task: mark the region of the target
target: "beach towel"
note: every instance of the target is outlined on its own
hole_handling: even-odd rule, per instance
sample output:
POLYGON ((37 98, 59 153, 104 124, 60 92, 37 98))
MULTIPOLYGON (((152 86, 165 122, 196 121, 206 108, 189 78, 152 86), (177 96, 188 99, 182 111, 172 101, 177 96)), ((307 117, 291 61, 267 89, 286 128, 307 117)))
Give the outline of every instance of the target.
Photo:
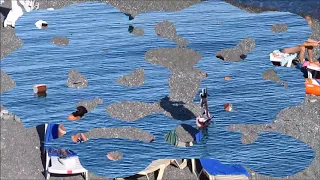
POLYGON ((59 124, 51 124, 49 123, 47 127, 46 133, 45 136, 44 148, 48 151, 48 155, 51 156, 59 156, 64 157, 66 156, 69 157, 78 155, 74 152, 70 150, 66 150, 67 154, 63 154, 61 153, 61 149, 53 148, 47 145, 47 143, 53 140, 58 138, 58 132, 59 124))
POLYGON ((168 143, 173 145, 176 146, 177 144, 177 137, 176 130, 173 130, 171 131, 165 135, 165 139, 168 143))

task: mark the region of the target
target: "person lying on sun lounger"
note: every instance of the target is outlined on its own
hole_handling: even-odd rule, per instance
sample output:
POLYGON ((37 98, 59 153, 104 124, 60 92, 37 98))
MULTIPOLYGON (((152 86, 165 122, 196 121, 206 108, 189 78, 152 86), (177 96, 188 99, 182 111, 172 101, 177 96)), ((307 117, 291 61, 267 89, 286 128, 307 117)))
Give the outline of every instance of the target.
MULTIPOLYGON (((299 59, 302 64, 304 63, 305 59, 305 55, 306 51, 307 51, 310 63, 311 62, 315 62, 317 61, 313 59, 313 48, 319 46, 320 46, 320 41, 317 41, 309 38, 307 41, 300 45, 295 47, 286 48, 282 49, 280 49, 281 52, 290 54, 299 53, 299 59)), ((302 15, 306 20, 310 26, 311 28, 312 24, 312 21, 310 17, 311 16, 303 15, 302 15)))

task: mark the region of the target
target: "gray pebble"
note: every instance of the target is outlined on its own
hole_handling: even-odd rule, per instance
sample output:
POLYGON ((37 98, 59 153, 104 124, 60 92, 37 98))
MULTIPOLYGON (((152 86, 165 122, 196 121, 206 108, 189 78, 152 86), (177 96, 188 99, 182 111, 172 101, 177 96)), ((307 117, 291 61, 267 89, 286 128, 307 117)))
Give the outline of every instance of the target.
POLYGON ((59 46, 67 46, 69 43, 69 39, 65 37, 55 37, 50 40, 55 44, 59 46))
POLYGON ((275 33, 280 33, 284 32, 288 30, 288 26, 285 24, 275 24, 271 26, 271 30, 275 33))
POLYGON ((0 87, 1 91, 0 90, 1 94, 8 91, 12 89, 16 86, 16 83, 12 80, 10 76, 5 73, 6 72, 1 71, 1 77, 0 75, 1 81, 1 89, 0 87))
POLYGON ((82 75, 81 73, 74 69, 73 69, 68 72, 68 79, 66 83, 67 86, 73 88, 83 88, 87 87, 88 83, 88 82, 87 78, 82 75))
POLYGON ((144 81, 145 81, 144 70, 143 68, 137 68, 136 71, 127 75, 122 76, 118 78, 117 78, 116 82, 124 86, 139 86, 143 85, 144 81))

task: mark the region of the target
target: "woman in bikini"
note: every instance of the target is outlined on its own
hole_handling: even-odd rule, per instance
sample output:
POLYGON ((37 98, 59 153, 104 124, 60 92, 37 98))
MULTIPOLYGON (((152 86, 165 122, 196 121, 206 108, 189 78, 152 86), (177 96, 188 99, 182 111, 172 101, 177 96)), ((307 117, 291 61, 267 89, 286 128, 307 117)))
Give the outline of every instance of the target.
MULTIPOLYGON (((309 59, 310 62, 316 64, 320 65, 320 63, 316 60, 313 59, 313 51, 314 47, 320 46, 320 41, 317 41, 309 38, 307 41, 302 44, 298 46, 289 48, 285 48, 280 50, 281 52, 290 54, 299 53, 299 59, 302 65, 304 63, 305 59, 305 55, 306 51, 307 51, 309 59)), ((306 15, 302 15, 302 17, 304 17, 311 28, 312 26, 312 22, 311 17, 306 15)))

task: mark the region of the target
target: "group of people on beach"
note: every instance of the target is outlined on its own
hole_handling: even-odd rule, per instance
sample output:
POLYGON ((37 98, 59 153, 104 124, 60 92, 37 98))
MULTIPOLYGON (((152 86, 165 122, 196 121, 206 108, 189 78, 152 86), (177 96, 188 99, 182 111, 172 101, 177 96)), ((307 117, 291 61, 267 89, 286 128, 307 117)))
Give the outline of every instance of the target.
MULTIPOLYGON (((284 53, 290 54, 299 53, 299 60, 303 67, 310 65, 308 66, 319 66, 320 68, 320 63, 318 60, 314 59, 313 52, 314 48, 318 46, 320 46, 320 41, 317 41, 309 38, 309 39, 300 45, 298 46, 288 48, 280 49, 281 52, 284 53), (306 52, 308 53, 308 60, 307 62, 305 58, 306 52)), ((302 15, 300 16, 304 17, 308 24, 312 27, 312 20, 310 16, 306 15, 302 15)))

